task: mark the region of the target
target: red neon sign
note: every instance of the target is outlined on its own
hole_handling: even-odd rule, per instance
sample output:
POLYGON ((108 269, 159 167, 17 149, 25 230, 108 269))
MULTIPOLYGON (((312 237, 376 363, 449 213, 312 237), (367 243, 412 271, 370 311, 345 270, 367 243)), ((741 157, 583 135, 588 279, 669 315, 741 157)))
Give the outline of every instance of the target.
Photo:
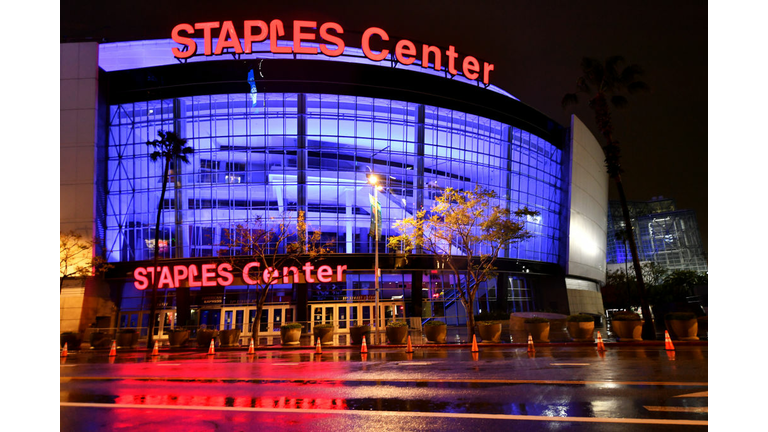
MULTIPOLYGON (((322 23, 319 27, 316 21, 293 20, 292 46, 277 46, 278 37, 286 36, 285 27, 282 21, 275 19, 268 23, 261 20, 245 20, 240 28, 236 28, 232 21, 217 22, 187 23, 178 24, 172 29, 171 36, 173 40, 187 48, 172 47, 173 56, 182 60, 197 54, 199 49, 192 37, 201 36, 197 31, 202 31, 204 56, 222 55, 225 49, 230 49, 239 54, 252 52, 252 43, 262 42, 269 38, 271 52, 278 54, 321 54, 332 57, 342 55, 345 48, 345 42, 338 36, 344 33, 343 28, 337 23, 332 22, 322 23), (321 41, 319 48, 302 45, 303 42, 316 42, 321 41), (238 34, 239 29, 243 37, 243 45, 238 34), (213 35, 218 28, 218 36, 213 35)), ((422 67, 427 68, 432 64, 435 70, 441 71, 444 60, 447 60, 447 71, 453 75, 463 74, 469 80, 478 80, 482 74, 482 82, 487 85, 490 83, 490 74, 494 69, 494 65, 487 62, 480 63, 474 56, 466 56, 460 61, 461 70, 457 69, 459 56, 452 45, 443 53, 439 47, 423 44, 419 47, 407 39, 400 40, 393 44, 386 31, 378 27, 370 27, 362 34, 361 45, 364 54, 369 60, 378 61, 385 60, 393 48, 398 63, 409 65, 420 59, 422 67)))
MULTIPOLYGON (((158 289, 177 288, 181 286, 198 287, 223 286, 231 286, 235 281, 235 276, 231 265, 227 263, 207 263, 199 266, 195 264, 154 267, 150 266, 136 268, 133 274, 135 279, 134 286, 139 290, 144 290, 152 284, 156 275, 158 275, 158 289)), ((323 265, 316 268, 311 262, 306 262, 302 267, 290 266, 285 266, 280 269, 269 267, 262 270, 260 262, 250 262, 244 266, 239 278, 246 284, 252 285, 259 284, 282 284, 306 282, 311 283, 319 282, 324 283, 343 281, 347 265, 337 265, 335 269, 328 265, 323 265)))

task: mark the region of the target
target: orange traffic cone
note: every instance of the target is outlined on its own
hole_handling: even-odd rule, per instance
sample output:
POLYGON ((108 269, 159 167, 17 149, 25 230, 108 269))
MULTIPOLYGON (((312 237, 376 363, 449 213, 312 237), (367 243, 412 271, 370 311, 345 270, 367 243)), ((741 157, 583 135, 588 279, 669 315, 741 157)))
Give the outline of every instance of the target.
POLYGON ((249 347, 247 354, 251 355, 255 354, 255 348, 253 338, 250 338, 250 342, 249 347))
POLYGON ((68 354, 68 346, 66 341, 62 351, 61 352, 60 356, 62 357, 66 357, 68 354))
POLYGON ((362 353, 367 354, 368 352, 367 346, 366 343, 366 337, 364 336, 362 341, 361 352, 362 353))
POLYGON ((316 354, 322 354, 321 343, 319 337, 317 338, 316 347, 316 354))
POLYGON ((668 350, 675 350, 674 346, 672 342, 669 334, 667 330, 665 330, 665 349, 668 350))
POLYGON ((473 340, 471 350, 471 352, 479 352, 479 349, 476 340, 476 335, 473 334, 473 340))
POLYGON ((529 332, 528 341, 528 352, 535 352, 535 349, 532 337, 532 336, 529 332))
POLYGON ((215 354, 214 345, 214 340, 211 340, 211 341, 207 355, 213 355, 215 354))
POLYGON ((601 336, 600 331, 597 331, 597 351, 604 351, 606 350, 601 336))
POLYGON ((155 343, 152 351, 151 356, 157 356, 159 355, 158 346, 158 341, 155 341, 155 343))
POLYGON ((408 336, 406 353, 414 353, 413 348, 411 342, 411 338, 409 334, 408 336))
POLYGON ((109 353, 110 358, 116 356, 116 342, 114 339, 109 353))

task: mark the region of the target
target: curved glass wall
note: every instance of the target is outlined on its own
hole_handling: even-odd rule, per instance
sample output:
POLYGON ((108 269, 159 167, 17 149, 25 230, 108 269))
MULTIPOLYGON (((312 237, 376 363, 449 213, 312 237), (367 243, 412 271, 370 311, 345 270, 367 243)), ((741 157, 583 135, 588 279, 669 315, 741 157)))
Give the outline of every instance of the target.
POLYGON ((175 165, 163 203, 162 228, 159 236, 163 258, 217 256, 225 232, 242 222, 283 217, 305 209, 309 226, 322 231, 324 238, 333 240, 336 253, 372 253, 370 194, 374 193, 365 176, 373 171, 383 182, 384 189, 379 195, 383 218, 381 251, 386 253, 386 236, 397 234, 391 224, 421 208, 429 208, 444 188, 474 189, 475 184, 498 192, 498 204, 514 209, 525 205, 542 213, 527 222, 535 237, 501 254, 508 257, 557 263, 559 250, 562 185, 562 152, 550 143, 524 131, 496 121, 458 111, 400 101, 338 95, 261 93, 254 102, 249 94, 206 95, 110 106, 109 124, 106 247, 109 261, 134 261, 151 259, 154 241, 154 225, 161 189, 162 163, 150 161, 147 141, 156 139, 158 130, 177 130, 194 150, 190 164, 175 165))

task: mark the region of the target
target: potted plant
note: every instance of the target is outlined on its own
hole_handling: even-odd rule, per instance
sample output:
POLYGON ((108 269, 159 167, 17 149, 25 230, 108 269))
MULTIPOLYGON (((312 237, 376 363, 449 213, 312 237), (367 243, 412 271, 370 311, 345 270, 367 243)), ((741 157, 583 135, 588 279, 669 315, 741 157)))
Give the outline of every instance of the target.
POLYGON ((299 345, 302 329, 303 327, 301 323, 295 322, 282 324, 280 328, 281 340, 281 345, 299 345))
POLYGON ((60 336, 60 346, 63 348, 66 342, 68 350, 80 350, 81 340, 79 332, 63 332, 60 336))
POLYGON ((550 320, 542 317, 530 317, 524 319, 524 323, 526 331, 532 338, 534 342, 549 343, 550 320))
POLYGON ((313 343, 319 338, 322 345, 333 345, 333 336, 335 328, 333 324, 328 323, 324 324, 315 324, 313 327, 313 343))
POLYGON ((361 345, 364 337, 366 338, 366 344, 370 346, 370 337, 371 329, 370 325, 357 325, 350 327, 350 339, 352 345, 361 345))
POLYGON ((219 334, 219 339, 222 347, 232 347, 239 346, 239 341, 241 332, 241 328, 233 328, 235 329, 221 330, 219 334))
POLYGON ((620 341, 642 341, 642 326, 644 322, 637 313, 629 311, 623 311, 613 314, 611 321, 613 333, 617 336, 620 341))
POLYGON ((406 339, 408 334, 408 324, 404 321, 390 321, 386 326, 386 333, 387 339, 390 344, 396 344, 401 345, 406 343, 406 339))
POLYGON ((478 333, 481 339, 481 343, 499 343, 501 338, 502 323, 498 321, 478 321, 477 324, 478 333))
POLYGON ((203 348, 206 349, 210 347, 210 342, 218 336, 218 332, 213 329, 201 328, 197 330, 196 341, 199 348, 203 348))
POLYGON ((138 333, 136 329, 122 329, 118 331, 117 339, 116 343, 118 348, 131 348, 135 346, 138 342, 138 333))
POLYGON ((428 342, 434 343, 438 343, 442 344, 446 342, 447 325, 443 321, 431 320, 424 325, 424 331, 427 338, 428 342))
POLYGON ((694 313, 688 312, 677 312, 673 313, 668 313, 665 317, 665 323, 671 337, 678 340, 685 341, 695 341, 700 339, 697 337, 698 329, 698 322, 694 313))
POLYGON ((189 330, 179 328, 175 328, 168 332, 168 336, 171 347, 180 347, 187 343, 189 339, 189 330))
POLYGON ((566 324, 570 337, 575 341, 579 341, 583 342, 588 341, 594 341, 593 335, 594 331, 594 319, 591 315, 581 314, 567 316, 566 324))

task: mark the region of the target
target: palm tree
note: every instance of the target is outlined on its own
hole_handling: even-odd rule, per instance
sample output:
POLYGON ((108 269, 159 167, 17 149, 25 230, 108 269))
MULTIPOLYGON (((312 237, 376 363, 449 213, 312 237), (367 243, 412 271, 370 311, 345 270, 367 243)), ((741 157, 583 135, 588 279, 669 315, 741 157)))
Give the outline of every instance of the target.
POLYGON ((641 268, 626 199, 622 184, 622 173, 619 141, 614 138, 609 103, 616 108, 623 108, 628 104, 628 100, 622 93, 626 92, 630 94, 649 90, 648 84, 637 79, 643 74, 642 68, 634 63, 619 70, 619 66, 625 60, 620 56, 611 56, 603 62, 589 58, 582 59, 581 66, 583 75, 576 80, 577 92, 564 95, 562 102, 564 108, 579 102, 577 93, 583 93, 589 97, 588 107, 593 111, 596 124, 606 143, 603 147, 606 156, 605 161, 608 174, 617 186, 623 213, 627 238, 630 246, 642 310, 645 321, 642 334, 644 339, 652 340, 656 337, 652 318, 646 297, 641 268))
MULTIPOLYGON (((179 137, 175 132, 165 132, 161 130, 157 132, 160 139, 146 142, 154 150, 149 156, 154 163, 160 159, 163 163, 162 187, 158 205, 155 229, 153 264, 153 268, 157 269, 159 257, 160 231, 160 225, 164 199, 170 175, 172 164, 177 165, 181 162, 185 163, 189 163, 188 155, 193 154, 193 149, 186 146, 187 140, 179 137)), ((147 348, 151 350, 153 343, 153 337, 157 298, 157 288, 159 280, 159 274, 152 278, 152 299, 148 333, 147 348)))

